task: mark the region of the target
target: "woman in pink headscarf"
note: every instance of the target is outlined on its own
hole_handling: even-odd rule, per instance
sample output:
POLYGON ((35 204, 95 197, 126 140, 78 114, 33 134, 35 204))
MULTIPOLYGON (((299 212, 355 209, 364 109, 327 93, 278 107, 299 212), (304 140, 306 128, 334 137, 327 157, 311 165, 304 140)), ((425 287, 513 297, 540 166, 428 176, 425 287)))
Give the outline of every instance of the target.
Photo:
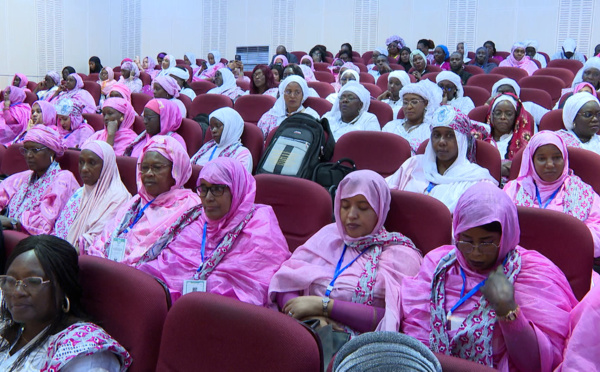
POLYGON ((176 132, 179 128, 182 122, 180 111, 176 104, 169 100, 160 98, 150 100, 146 105, 144 109, 144 122, 146 129, 141 133, 137 137, 132 143, 128 145, 123 154, 125 156, 139 157, 144 147, 154 135, 159 135, 170 136, 177 140, 182 147, 187 151, 187 146, 183 138, 176 132))
POLYGON ((225 64, 221 63, 221 56, 220 52, 216 50, 211 50, 207 55, 207 61, 202 63, 201 69, 199 70, 193 78, 193 81, 206 80, 213 80, 217 71, 222 68, 226 68, 225 64))
POLYGON ((453 216, 453 228, 456 245, 445 245, 427 253, 417 277, 405 279, 401 290, 402 332, 418 339, 435 352, 470 360, 503 371, 551 371, 562 361, 562 352, 568 331, 567 316, 577 301, 562 271, 541 254, 518 246, 520 232, 516 206, 504 192, 491 183, 483 182, 470 187, 459 200, 453 216))
POLYGON ((500 62, 499 67, 515 67, 520 68, 524 70, 531 76, 538 68, 536 64, 526 55, 525 51, 526 47, 524 43, 519 42, 514 44, 511 50, 511 54, 504 60, 500 62))
MULTIPOLYGON (((360 69, 356 65, 351 62, 347 62, 342 65, 341 66, 337 75, 334 71, 336 70, 330 68, 332 72, 334 75, 336 81, 330 84, 335 88, 336 94, 342 88, 343 84, 341 84, 340 79, 345 72, 345 71, 349 69, 355 71, 359 76, 360 72, 360 69)), ((336 59, 332 64, 332 66, 335 66, 336 61, 342 61, 338 59, 336 59)))
POLYGON ((58 100, 70 98, 77 100, 83 104, 83 113, 96 113, 96 104, 94 99, 89 92, 83 89, 84 86, 82 78, 76 73, 71 73, 67 78, 64 85, 60 85, 56 92, 50 99, 50 103, 57 104, 58 100))
POLYGON ((99 106, 102 107, 102 103, 108 96, 112 87, 118 82, 114 78, 114 73, 112 67, 103 67, 99 75, 99 79, 97 82, 101 88, 101 94, 99 106))
POLYGON ((304 55, 300 60, 300 64, 308 66, 313 72, 315 71, 314 64, 314 62, 311 56, 307 55, 304 55))
POLYGON ((36 125, 27 132, 21 151, 27 163, 29 170, 12 175, 0 183, 0 209, 7 210, 6 216, 0 216, 2 228, 22 231, 32 235, 52 233, 57 217, 69 198, 79 186, 72 173, 67 170, 61 170, 60 166, 55 159, 63 155, 65 149, 58 133, 52 129, 42 125, 36 125))
POLYGON ((105 129, 99 131, 93 134, 86 142, 97 140, 105 141, 112 146, 117 156, 121 156, 126 148, 138 135, 131 129, 135 119, 135 111, 129 102, 121 98, 109 98, 104 103, 102 111, 105 125, 105 129))
POLYGON ((126 61, 121 66, 121 76, 118 82, 125 85, 130 89, 131 93, 137 93, 141 92, 143 84, 140 78, 139 79, 140 72, 136 64, 130 61, 126 61))
POLYGON ((0 117, 0 144, 5 145, 5 146, 15 139, 17 136, 27 128, 29 119, 31 115, 31 108, 28 104, 24 102, 26 97, 25 91, 21 88, 13 86, 11 87, 7 87, 4 92, 3 111, 0 117))
POLYGON ((80 148, 86 140, 94 134, 95 130, 85 120, 82 115, 83 107, 81 103, 71 99, 62 99, 55 106, 58 117, 58 133, 62 136, 65 147, 70 148, 80 148))
POLYGON ((28 80, 26 76, 26 75, 20 73, 16 73, 14 77, 11 85, 17 87, 21 88, 25 91, 31 91, 27 88, 28 80))
POLYGON ((139 269, 152 275, 165 282, 174 301, 189 291, 197 283, 206 283, 205 291, 222 295, 260 306, 265 306, 267 302, 267 290, 272 276, 279 267, 290 255, 287 244, 271 206, 255 204, 256 186, 255 180, 237 160, 226 158, 219 158, 209 163, 201 170, 197 185, 202 204, 195 206, 167 229, 158 241, 167 240, 168 244, 161 250, 150 250, 142 259, 139 269))
POLYGON ((159 72, 159 71, 155 69, 156 63, 156 61, 150 56, 146 56, 142 61, 140 64, 139 58, 136 58, 135 62, 140 72, 142 71, 150 75, 153 80, 159 72))
POLYGON ((68 241, 80 252, 85 251, 94 241, 97 236, 103 231, 106 224, 115 217, 116 211, 132 197, 121 180, 114 151, 105 141, 92 141, 83 146, 79 159, 79 173, 84 183, 83 187, 79 188, 70 198, 61 212, 55 226, 54 235, 68 241))
POLYGON ((176 104, 180 111, 181 117, 184 118, 187 116, 187 110, 185 106, 182 101, 177 98, 181 95, 180 94, 181 87, 173 77, 169 76, 158 76, 153 83, 153 88, 154 98, 159 99, 158 98, 167 99, 176 104))
POLYGON ((335 222, 326 226, 314 235, 303 245, 296 249, 289 260, 284 263, 274 276, 269 287, 270 300, 284 313, 299 320, 311 318, 321 319, 321 324, 339 325, 351 333, 369 332, 374 330, 397 331, 399 326, 398 289, 406 278, 416 274, 422 261, 421 254, 410 239, 397 232, 387 232, 383 225, 390 207, 391 195, 384 179, 374 171, 361 170, 350 173, 339 184, 334 205, 335 222))
POLYGON ((192 173, 190 161, 188 154, 173 137, 163 136, 154 136, 147 144, 137 162, 137 176, 138 194, 132 198, 118 210, 114 218, 107 223, 102 233, 98 235, 93 244, 86 253, 92 255, 104 257, 133 266, 141 264, 140 259, 150 252, 154 252, 163 248, 165 242, 159 239, 168 227, 173 225, 187 210, 200 204, 200 199, 190 190, 183 188, 184 184, 188 181, 192 173))
POLYGON ((109 90, 108 93, 107 98, 122 98, 126 100, 130 103, 131 103, 131 92, 127 86, 123 84, 119 83, 115 83, 109 90))
POLYGON ((517 206, 523 206, 555 210, 568 214, 584 222, 591 232, 594 242, 594 257, 600 257, 600 198, 589 184, 584 182, 569 169, 569 164, 567 146, 563 140, 556 132, 548 131, 541 131, 532 137, 523 154, 519 175, 515 180, 509 182, 505 185, 504 190, 517 206))
POLYGON ((36 125, 44 125, 57 131, 56 124, 56 111, 54 105, 46 101, 38 100, 32 106, 30 119, 27 125, 23 131, 15 138, 16 139, 8 144, 7 143, 7 147, 13 144, 24 142, 23 141, 29 129, 36 125))

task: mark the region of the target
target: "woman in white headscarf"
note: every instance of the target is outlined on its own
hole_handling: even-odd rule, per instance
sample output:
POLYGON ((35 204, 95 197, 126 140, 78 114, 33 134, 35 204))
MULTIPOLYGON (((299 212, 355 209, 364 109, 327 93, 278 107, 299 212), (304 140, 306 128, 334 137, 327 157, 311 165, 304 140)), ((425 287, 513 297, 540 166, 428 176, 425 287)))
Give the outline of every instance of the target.
POLYGON ((370 92, 363 86, 357 82, 349 81, 340 90, 338 94, 338 98, 334 104, 331 111, 322 116, 328 120, 331 131, 336 142, 344 134, 353 131, 381 131, 380 126, 376 116, 374 114, 367 112, 370 105, 370 92))
MULTIPOLYGON (((490 101, 497 95, 502 93, 509 92, 514 94, 519 97, 521 89, 517 82, 515 80, 508 78, 503 78, 495 83, 492 88, 492 92, 491 94, 490 101)), ((540 122, 543 116, 550 111, 534 102, 526 101, 528 102, 522 102, 524 108, 527 112, 531 114, 534 119, 535 123, 535 131, 537 132, 540 122)))
POLYGON ((308 114, 319 120, 319 115, 316 111, 309 107, 304 107, 303 104, 310 95, 309 87, 303 77, 296 75, 290 75, 279 84, 279 97, 272 108, 264 114, 258 122, 258 126, 263 132, 265 140, 270 131, 276 128, 289 116, 299 113, 308 114))
POLYGON ((529 56, 532 60, 536 60, 540 62, 541 68, 546 68, 547 66, 547 62, 545 57, 539 53, 537 52, 539 48, 539 44, 537 40, 526 40, 522 43, 524 43, 526 47, 526 55, 529 56))
MULTIPOLYGON (((352 81, 360 82, 360 77, 359 73, 351 69, 345 69, 341 74, 339 78, 339 84, 341 85, 340 90, 347 82, 352 81)), ((335 104, 336 101, 339 95, 339 93, 338 92, 334 92, 327 96, 326 98, 330 103, 335 104)))
MULTIPOLYGON (((573 80, 571 88, 566 88, 561 91, 561 95, 571 92, 573 92, 576 86, 583 82, 590 83, 596 90, 596 91, 600 90, 600 57, 593 57, 588 60, 575 76, 573 80)), ((555 108, 557 108, 559 103, 557 102, 555 108)))
POLYGON ((189 64, 189 65, 192 69, 192 75, 195 75, 201 67, 196 64, 196 58, 195 54, 191 53, 185 53, 184 56, 184 61, 189 64))
POLYGON ((426 79, 416 83, 405 86, 401 89, 399 94, 405 117, 402 119, 396 119, 388 123, 383 127, 382 131, 397 134, 409 141, 413 154, 414 154, 422 142, 429 138, 431 133, 429 126, 433 118, 434 111, 439 107, 442 100, 441 90, 432 82, 426 79))
POLYGON ((411 82, 408 74, 404 71, 399 70, 391 72, 388 76, 388 81, 387 90, 380 95, 377 99, 383 102, 389 104, 393 111, 393 119, 397 118, 399 112, 402 107, 402 101, 400 95, 400 91, 403 87, 408 86, 411 82))
POLYGON ((195 76, 193 81, 204 80, 210 80, 212 81, 215 77, 217 71, 222 68, 226 68, 225 64, 220 62, 221 58, 221 53, 216 50, 211 50, 207 55, 207 60, 195 76))
POLYGON ((244 128, 244 122, 240 114, 233 109, 228 107, 224 107, 214 111, 209 117, 209 129, 212 135, 212 139, 203 145, 198 152, 191 157, 191 164, 205 165, 206 163, 219 157, 226 157, 233 158, 241 162, 248 171, 252 174, 253 163, 252 156, 249 150, 241 144, 241 138, 244 128))
POLYGON ((563 109, 563 122, 566 130, 561 130, 556 133, 566 142, 567 146, 582 148, 600 154, 600 136, 597 134, 600 128, 600 101, 593 95, 586 92, 579 92, 568 98, 563 109))
POLYGON ((441 71, 436 78, 436 82, 442 90, 442 105, 449 105, 459 110, 465 114, 468 114, 475 106, 471 98, 464 96, 464 91, 460 76, 453 72, 449 71, 441 71))
POLYGON ((214 82, 218 87, 212 89, 207 92, 207 94, 219 94, 224 95, 230 98, 233 102, 240 96, 244 95, 249 93, 239 88, 236 83, 236 80, 232 72, 227 68, 222 68, 217 71, 215 75, 214 82))
POLYGON ((170 54, 167 54, 163 59, 161 66, 162 69, 160 71, 156 76, 156 77, 163 76, 168 76, 170 72, 170 68, 172 68, 176 66, 176 60, 174 56, 170 54))

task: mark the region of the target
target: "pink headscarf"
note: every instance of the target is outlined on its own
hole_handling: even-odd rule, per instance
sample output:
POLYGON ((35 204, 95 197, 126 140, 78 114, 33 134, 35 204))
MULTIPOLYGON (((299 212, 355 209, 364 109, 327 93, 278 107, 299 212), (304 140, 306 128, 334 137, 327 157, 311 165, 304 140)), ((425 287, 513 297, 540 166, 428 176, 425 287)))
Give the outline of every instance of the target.
POLYGON ((299 65, 299 66, 303 73, 304 77, 307 82, 317 81, 317 80, 313 72, 309 66, 303 65, 299 65))
MULTIPOLYGON (((28 80, 26 76, 26 75, 20 73, 16 73, 15 76, 20 78, 20 82, 18 86, 20 88, 26 89, 25 88, 27 87, 28 80)), ((14 83, 14 79, 13 77, 13 81, 14 83)))
POLYGON ((81 76, 76 73, 73 73, 68 76, 73 76, 76 81, 76 85, 74 89, 71 90, 71 92, 74 92, 79 90, 83 88, 84 86, 81 76))
POLYGON ((597 92, 594 86, 591 84, 587 82, 583 82, 578 84, 577 84, 573 90, 573 94, 580 92, 583 88, 588 87, 592 90, 592 94, 595 96, 597 96, 597 92))
POLYGON ((156 61, 150 56, 148 56, 144 57, 148 59, 148 68, 144 71, 147 73, 154 73, 156 64, 156 61))
MULTIPOLYGON (((105 95, 108 97, 110 93, 110 92, 115 91, 121 94, 124 99, 131 103, 131 92, 129 88, 124 84, 118 83, 116 83, 109 89, 107 94, 105 95)), ((116 98, 118 97, 114 97, 112 98, 116 98)))
MULTIPOLYGON (((24 103, 26 96, 25 89, 13 86, 5 88, 10 90, 9 98, 11 103, 9 110, 10 115, 16 120, 20 127, 18 131, 17 130, 15 134, 21 133, 25 128, 26 130, 31 114, 31 108, 28 103, 24 103)), ((4 123, 4 119, 2 119, 2 123, 4 123)), ((14 135, 12 139, 14 139, 14 135)), ((5 92, 6 95, 6 89, 5 92)))
POLYGON ((130 71, 130 78, 128 79, 132 79, 136 77, 139 77, 140 73, 139 69, 136 64, 131 61, 127 61, 121 64, 121 70, 126 70, 130 71))
POLYGON ((158 84, 170 95, 174 97, 179 97, 180 92, 179 94, 181 88, 175 79, 169 76, 157 76, 154 81, 153 84, 158 84))
POLYGON ((62 143, 62 139, 58 132, 46 126, 38 125, 30 129, 27 133, 25 137, 24 142, 30 141, 41 144, 47 147, 56 153, 56 157, 61 157, 64 153, 66 149, 62 143))
POLYGON ((114 73, 112 68, 107 66, 103 67, 103 69, 106 70, 107 74, 108 75, 107 80, 104 81, 98 80, 98 84, 100 84, 102 92, 106 97, 109 94, 111 89, 117 82, 114 78, 114 73))
POLYGON ((38 105, 42 112, 42 118, 44 125, 51 127, 56 127, 56 111, 54 105, 46 101, 42 100, 39 100, 33 103, 38 105))
POLYGON ((10 89, 9 98, 11 103, 11 107, 13 105, 20 104, 24 102, 26 98, 26 94, 24 89, 19 87, 12 86, 5 88, 5 93, 6 95, 6 91, 10 89))
POLYGON ((287 57, 283 55, 276 55, 273 59, 273 63, 275 64, 277 59, 281 59, 282 61, 282 67, 286 67, 289 63, 287 57))
POLYGON ((49 71, 46 75, 51 77, 55 84, 58 85, 60 84, 61 80, 61 76, 55 71, 49 71))
MULTIPOLYGON (((107 98, 104 102, 104 107, 110 107, 118 111, 124 115, 123 120, 115 134, 115 136, 113 148, 116 155, 121 156, 128 145, 132 143, 137 138, 137 134, 131 129, 135 119, 135 111, 129 102, 125 99, 112 97, 113 98, 107 98)), ((86 143, 96 140, 106 141, 108 135, 106 128, 95 133, 87 139, 86 143)))
POLYGON ((305 55, 301 58, 300 63, 301 65, 303 60, 309 60, 310 62, 310 68, 314 73, 315 69, 314 66, 314 62, 311 56, 307 55, 305 55))
POLYGON ((527 71, 530 76, 537 69, 537 65, 526 55, 519 61, 516 60, 514 56, 514 51, 519 48, 525 50, 526 48, 525 44, 521 43, 522 42, 517 42, 512 46, 510 55, 505 60, 501 62, 500 66, 518 67, 527 71))
POLYGON ((130 103, 126 100, 122 98, 111 97, 104 101, 104 107, 109 107, 113 108, 118 111, 124 115, 124 121, 120 124, 119 131, 124 130, 128 130, 132 128, 135 118, 135 112, 133 108, 130 103))
POLYGON ((67 240, 81 252, 92 244, 95 237, 102 232, 108 220, 112 219, 118 209, 130 199, 131 195, 121 180, 116 161, 116 156, 111 146, 102 141, 92 141, 85 144, 81 149, 91 151, 103 160, 103 164, 99 179, 94 185, 84 185, 78 212, 69 229, 67 240))
MULTIPOLYGON (((156 104, 158 106, 159 112, 156 113, 160 115, 160 131, 157 135, 165 135, 170 132, 174 132, 178 130, 181 125, 182 121, 181 112, 178 107, 174 102, 167 99, 158 98, 160 99, 153 99, 148 102, 145 107, 155 111, 154 108, 156 104)), ((147 133, 147 138, 149 141, 149 136, 147 133)))

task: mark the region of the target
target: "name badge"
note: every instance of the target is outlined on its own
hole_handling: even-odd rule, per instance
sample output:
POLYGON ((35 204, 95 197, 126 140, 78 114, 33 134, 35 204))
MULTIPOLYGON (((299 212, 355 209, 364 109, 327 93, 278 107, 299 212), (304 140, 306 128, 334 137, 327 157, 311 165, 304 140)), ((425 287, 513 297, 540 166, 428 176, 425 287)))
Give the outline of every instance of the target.
POLYGON ((125 254, 126 246, 126 239, 120 238, 114 238, 109 247, 108 258, 109 259, 116 262, 122 262, 124 258, 125 254))
POLYGON ((199 280, 191 279, 189 280, 185 280, 184 282, 183 291, 183 295, 193 292, 206 292, 206 280, 199 280))
POLYGON ((460 317, 453 315, 452 315, 448 318, 449 322, 450 330, 458 330, 462 324, 464 322, 465 318, 460 317))

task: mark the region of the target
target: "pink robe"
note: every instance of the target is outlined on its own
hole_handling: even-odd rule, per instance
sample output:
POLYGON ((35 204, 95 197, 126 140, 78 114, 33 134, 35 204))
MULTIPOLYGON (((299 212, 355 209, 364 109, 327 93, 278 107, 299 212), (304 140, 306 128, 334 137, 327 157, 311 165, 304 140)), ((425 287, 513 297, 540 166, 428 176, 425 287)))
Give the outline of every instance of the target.
MULTIPOLYGON (((146 134, 141 140, 140 142, 136 144, 133 148, 130 156, 138 158, 140 154, 141 154, 143 149, 146 145, 151 137, 152 136, 150 136, 146 134)), ((170 133, 165 133, 161 135, 167 135, 172 137, 179 142, 186 151, 187 151, 187 146, 184 139, 178 133, 174 132, 168 132, 170 133)))
POLYGON ((80 148, 84 145, 82 144, 95 133, 94 129, 90 125, 83 121, 78 128, 73 131, 69 132, 68 134, 64 135, 63 142, 64 146, 68 148, 80 148))
MULTIPOLYGON (((120 129, 116 132, 113 147, 114 151, 117 156, 122 156, 127 146, 137 137, 137 133, 130 129, 120 129)), ((107 132, 105 128, 93 134, 89 137, 85 143, 96 140, 106 141, 107 137, 107 132)))

